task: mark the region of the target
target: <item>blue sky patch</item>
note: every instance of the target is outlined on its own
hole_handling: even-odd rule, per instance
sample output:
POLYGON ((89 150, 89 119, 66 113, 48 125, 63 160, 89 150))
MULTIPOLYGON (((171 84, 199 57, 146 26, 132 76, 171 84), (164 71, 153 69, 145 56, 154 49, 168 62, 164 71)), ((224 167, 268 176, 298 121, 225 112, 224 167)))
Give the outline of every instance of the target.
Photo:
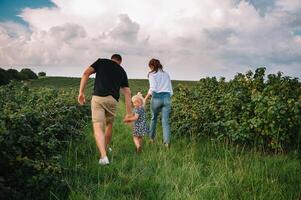
POLYGON ((16 15, 19 15, 23 9, 27 7, 34 8, 51 7, 56 6, 49 0, 0 0, 0 21, 12 21, 24 24, 26 24, 22 19, 16 15))
POLYGON ((248 0, 246 1, 250 3, 258 10, 259 10, 260 15, 263 16, 267 13, 266 12, 274 7, 275 1, 273 0, 248 0))

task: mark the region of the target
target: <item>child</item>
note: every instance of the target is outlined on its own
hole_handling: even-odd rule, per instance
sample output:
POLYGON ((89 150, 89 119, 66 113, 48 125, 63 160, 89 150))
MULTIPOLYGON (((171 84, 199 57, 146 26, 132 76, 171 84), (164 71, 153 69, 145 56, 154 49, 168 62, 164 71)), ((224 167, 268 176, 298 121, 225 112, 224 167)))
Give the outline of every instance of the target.
POLYGON ((146 120, 146 115, 144 107, 144 99, 141 93, 139 91, 136 95, 132 97, 132 101, 134 106, 133 113, 134 115, 130 117, 125 118, 124 121, 126 123, 134 122, 133 127, 133 137, 134 143, 136 147, 136 152, 139 153, 141 152, 142 142, 143 135, 148 133, 148 128, 146 120))

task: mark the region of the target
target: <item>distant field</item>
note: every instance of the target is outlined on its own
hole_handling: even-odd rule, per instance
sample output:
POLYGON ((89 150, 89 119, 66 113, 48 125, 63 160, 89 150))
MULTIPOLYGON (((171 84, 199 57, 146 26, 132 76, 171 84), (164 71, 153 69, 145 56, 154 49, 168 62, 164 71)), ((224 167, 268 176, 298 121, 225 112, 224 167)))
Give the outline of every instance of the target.
MULTIPOLYGON (((44 77, 46 78, 41 78, 37 80, 33 80, 30 85, 32 87, 49 87, 53 88, 70 89, 74 89, 79 90, 80 78, 64 77, 44 77)), ((149 84, 147 79, 130 79, 129 82, 133 95, 139 91, 140 91, 144 94, 148 91, 149 84)), ((173 87, 175 87, 179 84, 188 85, 193 85, 197 82, 195 81, 181 81, 175 80, 177 81, 172 81, 173 87)), ((87 93, 88 95, 90 91, 91 92, 94 82, 94 78, 90 78, 87 86, 88 90, 87 93)))
MULTIPOLYGON (((80 78, 64 77, 44 77, 46 78, 41 78, 37 80, 33 80, 31 84, 31 87, 49 87, 56 88, 69 89, 67 88, 77 89, 79 88, 80 80, 80 78)), ((88 87, 93 84, 93 79, 90 79, 88 83, 88 87)))

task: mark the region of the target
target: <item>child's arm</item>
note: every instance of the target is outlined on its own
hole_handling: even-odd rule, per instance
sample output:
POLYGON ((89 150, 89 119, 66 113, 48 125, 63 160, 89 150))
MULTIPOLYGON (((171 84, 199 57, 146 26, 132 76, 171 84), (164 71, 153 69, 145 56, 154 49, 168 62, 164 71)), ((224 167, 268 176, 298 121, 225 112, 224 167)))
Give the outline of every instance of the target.
POLYGON ((139 116, 136 112, 133 116, 127 117, 124 119, 124 122, 128 123, 131 122, 136 121, 139 117, 139 116))

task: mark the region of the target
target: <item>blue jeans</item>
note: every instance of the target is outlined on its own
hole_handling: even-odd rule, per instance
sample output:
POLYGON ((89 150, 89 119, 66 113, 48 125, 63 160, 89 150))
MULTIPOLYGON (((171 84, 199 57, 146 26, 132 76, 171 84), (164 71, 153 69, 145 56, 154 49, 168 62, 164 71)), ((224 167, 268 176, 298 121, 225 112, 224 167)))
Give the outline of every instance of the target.
POLYGON ((169 120, 169 116, 171 109, 171 102, 170 93, 166 92, 158 93, 153 92, 151 102, 150 101, 151 107, 151 116, 152 114, 150 125, 150 139, 154 139, 156 135, 156 128, 158 116, 161 111, 162 111, 162 118, 163 136, 163 140, 165 144, 169 144, 170 142, 170 131, 169 120))

